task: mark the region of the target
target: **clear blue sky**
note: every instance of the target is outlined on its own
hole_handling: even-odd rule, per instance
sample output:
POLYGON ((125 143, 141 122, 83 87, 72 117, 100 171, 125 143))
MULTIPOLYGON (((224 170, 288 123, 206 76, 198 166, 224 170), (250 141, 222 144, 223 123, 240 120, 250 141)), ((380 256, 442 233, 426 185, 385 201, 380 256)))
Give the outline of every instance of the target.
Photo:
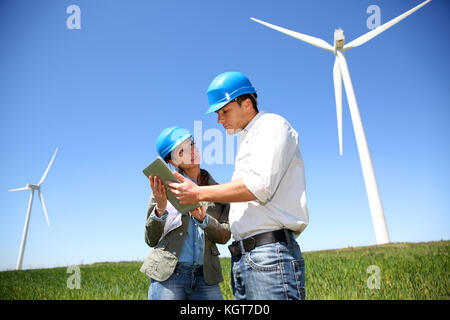
MULTIPOLYGON (((379 5, 382 24, 419 4, 420 0, 270 1, 92 1, 81 0, 1 1, 0 17, 0 270, 15 268, 26 215, 29 192, 10 192, 6 190, 38 182, 57 146, 60 150, 42 188, 51 224, 48 229, 38 197, 34 201, 23 268, 49 267, 102 261, 143 260, 150 250, 144 242, 144 226, 150 187, 141 170, 156 157, 155 141, 160 130, 177 124, 193 131, 195 120, 202 121, 202 130, 217 129, 225 136, 214 115, 203 115, 207 108, 206 88, 216 75, 225 71, 240 71, 248 75, 259 94, 260 109, 285 116, 299 133, 305 165, 310 224, 297 240, 304 251, 376 244, 375 238, 348 106, 344 95, 344 154, 339 156, 332 71, 334 55, 252 22, 250 16, 333 42, 334 28, 342 27, 348 42, 369 31, 366 25, 368 5, 379 5), (81 8, 81 30, 68 30, 66 8, 73 3, 81 8)), ((450 161, 449 20, 450 4, 447 0, 435 0, 379 36, 346 54, 373 162, 392 242, 418 242, 450 238, 450 161)), ((204 165, 220 183, 230 181, 234 164, 204 165)), ((222 256, 229 256, 227 248, 221 245, 222 256)), ((213 142, 202 141, 204 148, 213 142)))

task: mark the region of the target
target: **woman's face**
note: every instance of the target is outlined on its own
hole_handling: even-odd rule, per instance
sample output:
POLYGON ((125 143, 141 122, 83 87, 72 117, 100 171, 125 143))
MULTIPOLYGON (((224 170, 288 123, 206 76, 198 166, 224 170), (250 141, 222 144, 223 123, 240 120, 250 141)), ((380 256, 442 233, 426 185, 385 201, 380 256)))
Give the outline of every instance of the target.
POLYGON ((201 158, 198 150, 196 146, 194 141, 188 138, 173 150, 171 156, 173 164, 182 169, 186 169, 192 167, 199 166, 201 158))

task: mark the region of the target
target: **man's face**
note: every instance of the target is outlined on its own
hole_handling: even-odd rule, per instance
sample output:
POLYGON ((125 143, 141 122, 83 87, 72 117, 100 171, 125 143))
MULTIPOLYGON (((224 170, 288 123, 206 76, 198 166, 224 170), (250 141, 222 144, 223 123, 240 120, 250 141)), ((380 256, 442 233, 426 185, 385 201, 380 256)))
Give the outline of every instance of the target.
POLYGON ((217 122, 223 126, 229 135, 234 134, 242 130, 249 122, 247 112, 246 114, 245 109, 242 105, 240 106, 237 102, 233 101, 216 111, 218 118, 217 122))

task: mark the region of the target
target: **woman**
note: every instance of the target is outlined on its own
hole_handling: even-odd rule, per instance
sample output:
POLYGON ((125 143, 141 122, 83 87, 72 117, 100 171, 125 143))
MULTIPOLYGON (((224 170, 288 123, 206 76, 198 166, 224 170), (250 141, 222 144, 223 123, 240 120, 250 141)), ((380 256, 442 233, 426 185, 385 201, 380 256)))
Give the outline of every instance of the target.
MULTIPOLYGON (((150 247, 154 247, 141 267, 141 271, 151 277, 148 296, 149 300, 201 300, 205 299, 222 300, 223 298, 219 285, 223 280, 218 250, 215 243, 224 244, 229 240, 231 235, 228 220, 229 204, 215 203, 203 203, 201 207, 187 213, 179 213, 167 200, 166 188, 157 176, 149 176, 152 193, 147 213, 147 219, 145 227, 145 241, 150 247)), ((200 185, 208 185, 217 184, 208 172, 199 168, 200 156, 189 132, 181 127, 171 127, 162 131, 157 140, 157 152, 168 163, 176 167, 178 172, 200 185)))

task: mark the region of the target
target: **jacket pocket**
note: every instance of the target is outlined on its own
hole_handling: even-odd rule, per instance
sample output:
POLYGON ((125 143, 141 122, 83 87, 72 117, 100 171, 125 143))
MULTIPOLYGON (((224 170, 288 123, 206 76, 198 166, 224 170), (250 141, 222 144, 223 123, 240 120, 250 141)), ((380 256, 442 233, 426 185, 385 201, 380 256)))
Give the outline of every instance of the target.
POLYGON ((168 279, 172 275, 178 261, 178 258, 172 253, 161 248, 156 248, 150 252, 143 264, 141 271, 149 276, 149 277, 158 281, 164 281, 168 279))

